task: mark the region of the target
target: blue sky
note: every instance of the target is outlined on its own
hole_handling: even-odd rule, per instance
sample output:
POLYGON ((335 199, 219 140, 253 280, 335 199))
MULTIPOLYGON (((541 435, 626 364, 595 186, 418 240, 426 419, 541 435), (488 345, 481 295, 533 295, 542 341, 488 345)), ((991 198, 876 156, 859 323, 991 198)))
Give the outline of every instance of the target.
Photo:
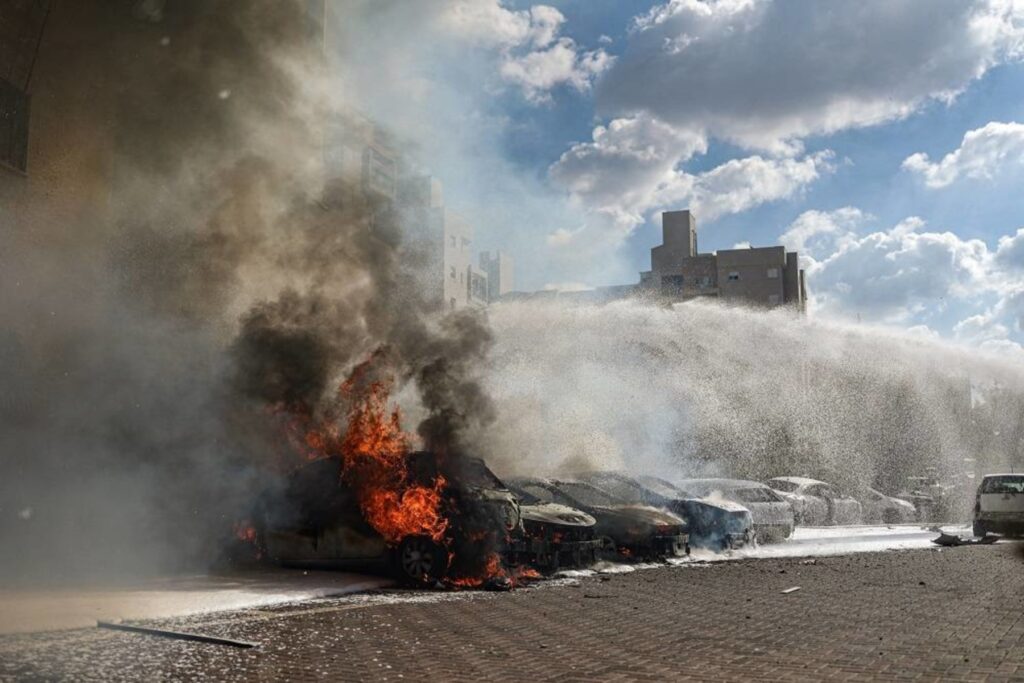
POLYGON ((807 269, 814 315, 866 319, 991 348, 1020 351, 1024 303, 1024 207, 1024 4, 1017 0, 866 0, 856 3, 785 0, 666 0, 622 3, 612 0, 428 0, 392 3, 386 12, 364 0, 364 13, 347 37, 363 58, 356 68, 346 62, 345 76, 361 107, 415 143, 417 165, 443 179, 447 204, 474 222, 479 248, 504 248, 516 258, 518 288, 574 287, 633 282, 649 264, 649 248, 660 241, 659 211, 690 207, 697 216, 701 250, 781 243, 800 250, 807 269))

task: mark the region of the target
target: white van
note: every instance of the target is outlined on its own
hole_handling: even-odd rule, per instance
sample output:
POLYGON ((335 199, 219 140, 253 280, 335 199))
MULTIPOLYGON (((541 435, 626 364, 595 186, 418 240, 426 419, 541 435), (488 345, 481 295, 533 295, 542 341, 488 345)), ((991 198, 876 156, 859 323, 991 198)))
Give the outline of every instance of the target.
POLYGON ((990 474, 983 478, 977 493, 974 514, 973 530, 975 536, 983 536, 989 533, 993 533, 1010 536, 1024 536, 1024 474, 990 474))

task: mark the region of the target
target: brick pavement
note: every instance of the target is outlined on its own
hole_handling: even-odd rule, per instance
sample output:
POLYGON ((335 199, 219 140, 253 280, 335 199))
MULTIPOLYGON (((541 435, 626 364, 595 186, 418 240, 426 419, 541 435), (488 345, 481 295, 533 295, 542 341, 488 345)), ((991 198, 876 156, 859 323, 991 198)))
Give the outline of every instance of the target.
POLYGON ((1024 557, 1018 544, 865 554, 813 560, 759 560, 657 569, 583 579, 570 585, 548 584, 507 594, 407 594, 346 598, 160 622, 160 626, 259 641, 259 650, 240 650, 94 629, 0 638, 0 680, 177 680, 204 677, 211 680, 446 680, 501 681, 824 680, 1024 680, 1024 557), (779 591, 798 585, 802 590, 784 596, 779 591))

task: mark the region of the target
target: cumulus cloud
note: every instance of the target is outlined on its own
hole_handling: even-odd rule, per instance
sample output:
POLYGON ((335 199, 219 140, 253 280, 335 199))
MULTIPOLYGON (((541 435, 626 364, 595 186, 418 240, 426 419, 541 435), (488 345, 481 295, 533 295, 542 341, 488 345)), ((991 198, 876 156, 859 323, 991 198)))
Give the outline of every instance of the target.
POLYGON ((550 101, 550 91, 561 84, 582 92, 589 89, 594 78, 610 66, 612 58, 602 50, 580 52, 573 40, 563 37, 545 49, 531 51, 520 56, 506 55, 500 69, 501 76, 507 81, 519 86, 527 100, 537 103, 550 101))
POLYGON ((1009 235, 1000 237, 995 257, 996 262, 1002 269, 1013 273, 1024 274, 1024 228, 1019 228, 1014 235, 1010 236, 1009 235))
POLYGON ((1020 340, 1024 340, 1024 237, 1024 228, 1000 238, 995 249, 978 239, 964 239, 948 231, 929 230, 923 219, 911 217, 886 230, 870 229, 875 218, 853 206, 830 211, 807 210, 795 219, 779 238, 788 249, 799 250, 805 265, 812 306, 819 313, 901 324, 932 334, 931 321, 946 327, 956 340, 989 350, 1021 352, 1020 340), (951 326, 941 321, 958 313, 963 318, 951 326))
MULTIPOLYGON (((923 220, 912 216, 888 230, 873 232, 860 236, 847 232, 835 252, 811 263, 807 269, 809 285, 817 307, 831 313, 866 316, 870 319, 905 323, 944 309, 951 300, 971 300, 994 288, 997 282, 992 273, 990 251, 982 240, 965 240, 950 232, 928 232, 923 220)), ((797 231, 804 222, 799 218, 787 232, 797 231)))
POLYGON ((801 213, 779 238, 783 245, 789 250, 798 251, 802 257, 813 263, 817 259, 832 254, 845 242, 855 238, 856 231, 862 223, 870 217, 857 208, 848 206, 830 212, 811 210, 801 213))
MULTIPOLYGON (((590 230, 577 233, 591 239, 594 230, 609 230, 619 240, 645 220, 646 215, 659 209, 689 207, 703 220, 711 220, 723 215, 741 212, 763 203, 791 197, 832 168, 833 153, 827 150, 797 158, 754 156, 730 160, 705 172, 689 173, 681 166, 696 154, 707 152, 707 140, 702 135, 666 124, 648 116, 615 119, 607 126, 599 126, 594 129, 591 141, 572 145, 549 170, 550 179, 569 192, 574 201, 593 210, 602 220, 595 220, 590 230)), ((570 233, 563 231, 557 235, 558 244, 570 244, 570 233)))
POLYGON ((665 122, 753 148, 790 149, 804 137, 903 118, 930 101, 949 102, 992 67, 1024 56, 1024 5, 1014 0, 982 0, 936 3, 931 0, 863 0, 859 2, 808 3, 797 0, 670 0, 636 19, 623 54, 600 81, 597 90, 598 104, 605 115, 619 117, 646 113, 665 122))
POLYGON ((903 168, 921 176, 926 186, 935 189, 945 187, 963 177, 975 179, 992 179, 1007 167, 1024 165, 1024 124, 1013 122, 1009 123, 991 122, 984 126, 966 133, 959 148, 947 154, 940 161, 932 163, 926 153, 915 153, 903 161, 903 168))
POLYGON ((500 49, 501 55, 498 72, 504 81, 520 88, 527 100, 536 103, 551 101, 551 90, 562 85, 579 91, 587 91, 596 77, 610 67, 614 59, 602 49, 582 50, 572 38, 559 35, 566 18, 557 8, 537 4, 526 10, 510 10, 499 0, 454 0, 442 6, 439 22, 451 35, 470 43, 500 49))

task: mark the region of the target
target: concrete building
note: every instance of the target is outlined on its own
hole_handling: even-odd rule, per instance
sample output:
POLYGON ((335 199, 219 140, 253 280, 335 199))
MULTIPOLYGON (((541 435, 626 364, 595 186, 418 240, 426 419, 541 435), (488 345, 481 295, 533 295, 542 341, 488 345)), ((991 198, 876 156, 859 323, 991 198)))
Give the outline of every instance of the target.
POLYGON ((486 306, 488 289, 487 272, 472 266, 471 259, 474 229, 463 217, 444 206, 442 186, 438 179, 426 176, 401 179, 398 185, 397 201, 410 246, 426 258, 418 270, 423 291, 446 309, 453 310, 469 305, 486 306))
POLYGON ((663 244, 651 249, 651 271, 641 272, 638 292, 656 295, 672 301, 682 301, 701 296, 709 296, 753 306, 771 307, 789 305, 802 312, 805 310, 806 294, 803 270, 799 268, 798 253, 785 251, 783 246, 721 250, 715 253, 698 253, 696 221, 688 210, 662 213, 663 244))
POLYGON ((397 196, 399 173, 399 159, 398 146, 386 132, 366 117, 353 111, 335 113, 325 127, 324 150, 325 196, 330 199, 347 188, 358 188, 371 199, 393 202, 397 196))
POLYGON ((491 252, 481 252, 479 264, 482 271, 486 273, 488 289, 487 288, 487 301, 496 301, 502 296, 514 290, 514 263, 512 258, 506 253, 499 250, 492 256, 491 252))

